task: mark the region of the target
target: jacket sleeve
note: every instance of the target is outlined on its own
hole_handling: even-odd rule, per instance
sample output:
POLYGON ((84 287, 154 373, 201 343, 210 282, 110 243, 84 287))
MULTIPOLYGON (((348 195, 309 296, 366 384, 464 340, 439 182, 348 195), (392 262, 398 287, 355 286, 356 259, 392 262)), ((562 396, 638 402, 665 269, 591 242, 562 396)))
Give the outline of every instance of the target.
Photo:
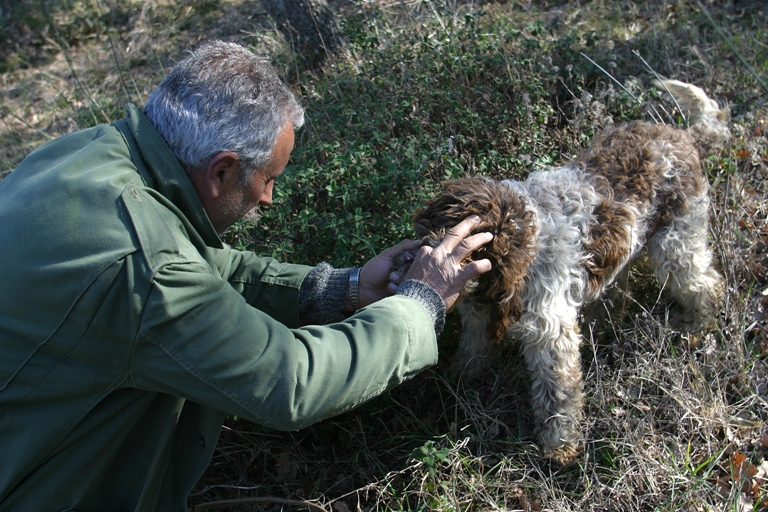
POLYGON ((314 267, 283 263, 271 258, 258 256, 252 252, 240 251, 226 247, 222 249, 210 249, 210 262, 215 266, 222 277, 239 293, 244 297, 247 303, 269 315, 280 322, 290 327, 299 327, 299 290, 306 275, 314 267))
POLYGON ((359 311, 344 322, 323 326, 311 326, 292 330, 271 316, 251 306, 237 290, 198 263, 177 263, 164 266, 156 273, 147 299, 135 348, 131 372, 136 387, 180 396, 279 429, 297 429, 327 417, 342 413, 396 385, 437 362, 436 337, 432 322, 425 309, 415 300, 400 296, 390 297, 359 311))

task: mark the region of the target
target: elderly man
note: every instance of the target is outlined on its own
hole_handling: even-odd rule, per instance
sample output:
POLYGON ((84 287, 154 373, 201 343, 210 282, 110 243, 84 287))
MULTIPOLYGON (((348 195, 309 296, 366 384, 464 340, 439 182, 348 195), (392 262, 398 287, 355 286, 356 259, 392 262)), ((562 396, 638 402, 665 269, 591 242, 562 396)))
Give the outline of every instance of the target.
POLYGON ((470 252, 491 239, 490 233, 468 236, 474 221, 466 220, 435 249, 421 248, 404 280, 389 274, 395 255, 419 245, 407 240, 373 258, 361 269, 335 269, 326 264, 313 267, 286 264, 226 247, 216 234, 271 201, 274 182, 284 170, 293 146, 294 130, 303 124, 302 108, 267 63, 236 44, 212 42, 189 53, 149 97, 144 112, 129 104, 126 119, 63 136, 32 152, 0 187, 0 511, 184 511, 187 494, 209 463, 226 411, 277 429, 296 429, 354 407, 437 362, 436 335, 464 283, 491 268, 487 260, 461 265, 470 252))

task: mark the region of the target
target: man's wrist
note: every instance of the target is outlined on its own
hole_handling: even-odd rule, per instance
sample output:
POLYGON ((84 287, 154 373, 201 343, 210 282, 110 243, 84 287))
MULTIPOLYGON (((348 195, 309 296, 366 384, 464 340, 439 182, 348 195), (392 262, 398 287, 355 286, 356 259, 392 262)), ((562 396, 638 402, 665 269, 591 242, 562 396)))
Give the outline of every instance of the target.
POLYGON ((437 336, 441 333, 445 325, 446 309, 444 301, 441 297, 432 287, 421 281, 410 279, 403 282, 398 288, 397 295, 403 295, 414 299, 421 303, 424 307, 432 320, 437 336))

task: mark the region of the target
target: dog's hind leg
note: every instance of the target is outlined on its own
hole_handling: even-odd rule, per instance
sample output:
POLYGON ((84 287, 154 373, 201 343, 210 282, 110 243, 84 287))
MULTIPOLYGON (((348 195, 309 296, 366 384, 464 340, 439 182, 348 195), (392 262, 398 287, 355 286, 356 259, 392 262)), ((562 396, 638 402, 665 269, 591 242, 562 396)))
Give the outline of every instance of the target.
POLYGON ((708 199, 705 195, 690 199, 687 213, 673 219, 654 234, 648 242, 648 248, 657 278, 661 286, 666 287, 682 308, 682 313, 676 320, 676 327, 687 332, 698 333, 712 326, 717 315, 719 301, 724 289, 723 279, 714 266, 713 255, 708 243, 708 199))

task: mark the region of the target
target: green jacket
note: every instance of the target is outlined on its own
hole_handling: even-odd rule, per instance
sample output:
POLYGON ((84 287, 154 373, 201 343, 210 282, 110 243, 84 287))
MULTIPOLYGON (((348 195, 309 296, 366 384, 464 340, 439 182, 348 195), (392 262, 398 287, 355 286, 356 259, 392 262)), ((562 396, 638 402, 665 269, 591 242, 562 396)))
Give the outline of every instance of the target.
POLYGON ((348 410, 436 363, 437 349, 432 319, 412 298, 396 296, 375 303, 339 324, 300 327, 297 303, 301 284, 310 267, 286 264, 229 248, 219 240, 182 168, 153 127, 137 108, 129 105, 126 119, 74 133, 48 143, 29 155, 0 185, 0 511, 178 511, 186 509, 186 496, 209 463, 226 411, 276 429, 296 429, 348 410))

